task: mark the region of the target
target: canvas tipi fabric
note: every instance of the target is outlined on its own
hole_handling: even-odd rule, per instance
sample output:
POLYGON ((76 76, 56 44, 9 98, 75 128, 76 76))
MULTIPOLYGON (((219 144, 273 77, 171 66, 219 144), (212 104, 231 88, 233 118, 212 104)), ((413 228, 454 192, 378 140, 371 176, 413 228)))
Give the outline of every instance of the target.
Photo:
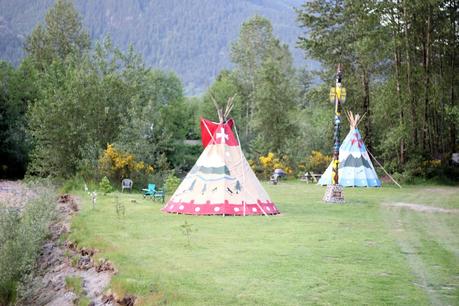
POLYGON ((232 130, 234 123, 231 119, 223 123, 216 123, 205 119, 201 119, 202 142, 205 149, 193 167, 164 207, 163 212, 197 215, 259 215, 263 214, 270 215, 279 213, 277 208, 261 185, 244 156, 237 140, 232 130))
MULTIPOLYGON (((381 182, 377 175, 359 131, 355 124, 350 130, 348 134, 342 143, 339 150, 339 155, 338 184, 345 187, 381 187, 381 182)), ((328 185, 332 184, 332 165, 331 163, 322 176, 318 183, 320 185, 328 185)))

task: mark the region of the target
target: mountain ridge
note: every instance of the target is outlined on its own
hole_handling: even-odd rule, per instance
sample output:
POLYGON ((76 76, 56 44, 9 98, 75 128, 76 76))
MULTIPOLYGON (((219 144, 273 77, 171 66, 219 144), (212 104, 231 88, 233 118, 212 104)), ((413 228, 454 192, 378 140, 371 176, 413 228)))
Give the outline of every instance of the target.
MULTIPOLYGON (((256 14, 266 17, 272 22, 275 35, 283 42, 288 44, 293 55, 296 66, 303 66, 307 64, 301 51, 295 48, 297 37, 303 32, 296 24, 296 15, 293 7, 299 7, 303 1, 297 0, 260 0, 242 1, 202 0, 197 3, 190 0, 162 0, 152 1, 146 0, 124 1, 115 0, 99 1, 76 0, 74 3, 82 18, 83 23, 93 40, 100 40, 109 35, 115 45, 125 50, 131 42, 135 50, 143 56, 145 63, 151 67, 175 72, 182 79, 187 95, 195 95, 204 92, 221 70, 231 68, 229 54, 230 44, 236 40, 243 22, 256 14)), ((43 22, 45 13, 53 4, 54 0, 38 0, 31 3, 26 0, 0 0, 0 59, 17 64, 24 55, 22 48, 25 38, 39 22, 43 22)))

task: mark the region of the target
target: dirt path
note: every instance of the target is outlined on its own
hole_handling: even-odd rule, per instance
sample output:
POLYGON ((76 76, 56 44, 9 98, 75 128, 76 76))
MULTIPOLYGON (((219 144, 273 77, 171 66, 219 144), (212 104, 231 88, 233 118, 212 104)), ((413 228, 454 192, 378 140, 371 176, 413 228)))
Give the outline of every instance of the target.
MULTIPOLYGON (((93 256, 98 251, 79 247, 71 242, 62 243, 59 238, 70 230, 71 218, 79 209, 79 200, 69 195, 61 195, 56 204, 58 217, 55 223, 50 226, 51 238, 45 242, 38 260, 38 268, 31 279, 22 290, 18 305, 32 305, 73 306, 81 297, 66 287, 66 277, 79 277, 82 281, 82 295, 91 301, 91 305, 114 305, 115 301, 113 296, 104 296, 104 292, 108 286, 112 276, 115 272, 113 265, 107 261, 94 262, 93 256)), ((34 192, 25 185, 19 181, 0 181, 0 201, 11 207, 23 209, 27 199, 34 196, 34 192)))
POLYGON ((413 284, 421 288, 427 295, 431 304, 434 305, 442 305, 439 294, 433 287, 431 276, 428 272, 428 267, 419 254, 419 252, 416 247, 418 243, 418 237, 414 237, 407 232, 405 223, 400 219, 400 215, 398 215, 392 226, 394 234, 397 238, 397 242, 400 248, 400 251, 406 259, 409 266, 412 272, 415 276, 415 281, 413 284))
POLYGON ((384 203, 381 205, 388 207, 403 208, 412 210, 420 212, 431 213, 452 213, 454 214, 459 213, 459 209, 447 209, 439 207, 430 206, 411 203, 395 202, 391 202, 389 203, 384 203))
POLYGON ((454 233, 451 220, 457 219, 458 209, 448 209, 411 203, 394 202, 390 203, 383 203, 381 207, 389 231, 400 248, 400 253, 404 257, 414 276, 413 284, 423 290, 432 305, 454 305, 454 291, 459 287, 458 276, 449 270, 445 270, 446 261, 458 261, 459 247, 457 237, 454 233))

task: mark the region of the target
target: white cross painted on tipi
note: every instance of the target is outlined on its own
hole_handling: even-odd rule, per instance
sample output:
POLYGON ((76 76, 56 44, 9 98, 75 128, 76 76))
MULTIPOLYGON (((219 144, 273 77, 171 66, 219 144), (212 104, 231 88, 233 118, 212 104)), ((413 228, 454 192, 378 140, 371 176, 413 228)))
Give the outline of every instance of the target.
POLYGON ((219 133, 216 133, 216 139, 221 138, 221 143, 225 144, 225 141, 228 140, 228 136, 225 132, 224 128, 222 126, 219 133))

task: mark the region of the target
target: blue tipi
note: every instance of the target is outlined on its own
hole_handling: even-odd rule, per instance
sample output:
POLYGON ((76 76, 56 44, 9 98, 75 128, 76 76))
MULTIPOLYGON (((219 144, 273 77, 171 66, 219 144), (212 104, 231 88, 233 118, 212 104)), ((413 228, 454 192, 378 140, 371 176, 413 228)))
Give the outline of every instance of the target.
MULTIPOLYGON (((339 178, 338 184, 345 187, 381 187, 381 182, 377 175, 359 131, 357 127, 360 117, 358 114, 354 117, 350 111, 348 115, 351 129, 339 148, 339 168, 338 172, 339 178)), ((332 165, 331 163, 322 176, 318 183, 320 185, 327 185, 332 184, 332 165)))

